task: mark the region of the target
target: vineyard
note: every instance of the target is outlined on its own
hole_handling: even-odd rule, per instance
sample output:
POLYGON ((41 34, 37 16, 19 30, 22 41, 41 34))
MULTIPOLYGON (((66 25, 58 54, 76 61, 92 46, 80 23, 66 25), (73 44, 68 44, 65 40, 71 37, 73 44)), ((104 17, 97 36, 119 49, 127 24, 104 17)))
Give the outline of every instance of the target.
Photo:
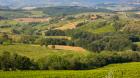
POLYGON ((93 70, 86 70, 78 71, 80 70, 75 71, 71 70, 68 70, 64 71, 66 70, 52 71, 54 70, 48 71, 16 71, 0 72, 0 78, 139 78, 140 76, 140 70, 137 69, 140 69, 140 63, 134 62, 135 63, 130 63, 118 64, 114 64, 106 66, 105 67, 93 70))

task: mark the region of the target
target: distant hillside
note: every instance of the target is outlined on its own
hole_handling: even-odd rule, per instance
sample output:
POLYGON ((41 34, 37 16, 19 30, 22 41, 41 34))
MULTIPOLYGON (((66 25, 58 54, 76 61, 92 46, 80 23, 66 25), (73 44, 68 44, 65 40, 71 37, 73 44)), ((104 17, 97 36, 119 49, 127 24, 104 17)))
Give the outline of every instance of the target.
POLYGON ((0 0, 0 5, 10 6, 8 7, 12 8, 16 8, 25 7, 30 7, 28 6, 32 7, 30 6, 34 7, 32 6, 36 7, 49 6, 59 6, 66 5, 64 6, 69 5, 67 6, 72 5, 77 5, 88 6, 92 6, 97 3, 111 2, 115 2, 115 3, 119 1, 117 0, 0 0))
POLYGON ((0 6, 0 10, 10 9, 9 8, 8 6, 0 6))
POLYGON ((44 12, 44 13, 49 15, 52 16, 65 15, 75 14, 79 13, 90 12, 113 12, 111 10, 99 8, 98 9, 87 7, 73 6, 59 6, 55 7, 52 7, 40 8, 34 10, 39 10, 44 12))
POLYGON ((92 6, 92 8, 95 4, 106 3, 104 4, 113 3, 120 3, 118 4, 124 3, 128 4, 132 3, 130 4, 135 4, 139 1, 140 3, 140 0, 0 0, 0 5, 4 6, 8 6, 8 7, 16 9, 15 8, 31 7, 44 7, 48 6, 46 7, 51 6, 75 6, 73 5, 80 6, 92 6))

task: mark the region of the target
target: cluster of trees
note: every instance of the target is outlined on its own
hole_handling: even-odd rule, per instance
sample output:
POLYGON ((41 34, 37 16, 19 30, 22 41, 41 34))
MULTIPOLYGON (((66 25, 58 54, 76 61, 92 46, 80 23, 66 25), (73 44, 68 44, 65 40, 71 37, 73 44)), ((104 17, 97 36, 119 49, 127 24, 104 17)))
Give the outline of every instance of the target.
POLYGON ((89 50, 95 51, 99 52, 103 50, 116 51, 122 51, 131 49, 132 42, 125 36, 123 35, 115 35, 111 36, 104 36, 102 39, 93 41, 90 45, 89 43, 89 50))
POLYGON ((21 34, 30 35, 34 35, 36 33, 36 29, 32 29, 34 28, 30 26, 24 26, 20 27, 16 29, 14 27, 14 30, 13 28, 11 32, 15 34, 21 34))
POLYGON ((139 36, 134 34, 130 34, 129 37, 129 39, 133 42, 139 42, 140 41, 140 37, 139 36))
POLYGON ((41 34, 40 30, 34 28, 34 27, 39 26, 46 26, 49 24, 47 23, 38 23, 32 22, 34 23, 18 23, 14 25, 11 26, 12 30, 10 31, 14 34, 18 34, 18 35, 22 34, 27 35, 40 35, 41 34))
POLYGON ((48 36, 65 36, 66 35, 64 31, 60 30, 49 30, 45 32, 45 35, 48 36))
POLYGON ((20 70, 78 70, 93 69, 104 66, 110 64, 117 63, 134 62, 140 62, 140 53, 138 52, 110 52, 94 53, 90 53, 82 54, 80 55, 75 53, 71 53, 63 54, 63 53, 58 55, 57 53, 52 54, 48 54, 48 55, 36 61, 36 62, 27 57, 16 54, 11 54, 8 52, 4 52, 0 57, 0 69, 5 71, 20 70))
POLYGON ((10 28, 12 26, 10 25, 6 24, 8 25, 0 25, 0 28, 10 28))
POLYGON ((92 42, 101 38, 99 35, 95 34, 94 34, 87 32, 79 31, 81 32, 78 31, 73 33, 72 38, 74 39, 73 43, 74 41, 75 46, 79 46, 87 49, 89 43, 90 44, 92 42))
MULTIPOLYGON (((134 34, 128 34, 120 32, 111 33, 99 34, 95 34, 87 32, 81 31, 73 31, 71 37, 72 35, 72 40, 57 38, 42 38, 35 36, 22 35, 21 34, 20 39, 12 39, 13 42, 15 42, 29 44, 34 44, 47 45, 45 46, 50 45, 62 45, 77 46, 82 47, 88 50, 96 52, 100 52, 104 50, 113 51, 121 51, 128 50, 139 51, 139 46, 137 44, 133 44, 134 42, 138 42, 140 41, 140 37, 134 34)), ((45 33, 49 36, 54 36, 65 35, 68 34, 63 32, 65 31, 54 30, 50 30, 45 33)), ((5 35, 4 38, 5 36, 4 40, 6 40, 9 38, 5 35), (5 39, 6 37, 7 39, 5 39)), ((9 42, 10 44, 10 41, 7 41, 7 43, 9 42)), ((14 38, 16 38, 15 36, 14 38)))
POLYGON ((13 44, 12 43, 11 37, 10 39, 9 36, 5 33, 1 33, 0 38, 0 44, 5 45, 13 44))
POLYGON ((140 53, 136 52, 118 52, 120 53, 113 52, 115 53, 111 52, 104 52, 100 53, 88 53, 84 55, 78 55, 69 53, 71 54, 60 55, 56 54, 51 54, 45 57, 38 60, 39 68, 45 70, 78 70, 93 69, 104 66, 109 64, 118 63, 133 62, 139 62, 140 60, 140 53))
POLYGON ((27 57, 18 55, 19 54, 11 54, 8 52, 4 52, 0 57, 0 69, 1 69, 5 71, 16 70, 33 70, 38 69, 38 66, 34 61, 27 57))
POLYGON ((39 39, 39 44, 42 45, 47 45, 45 46, 52 45, 67 45, 74 46, 74 42, 66 39, 62 39, 48 38, 44 38, 40 40, 39 39))
POLYGON ((140 46, 136 44, 133 44, 132 46, 132 50, 135 51, 140 51, 140 46))
POLYGON ((132 41, 136 40, 135 39, 134 37, 127 35, 129 34, 119 33, 109 33, 97 35, 98 34, 93 34, 86 32, 76 32, 78 33, 74 33, 73 38, 75 38, 74 43, 77 47, 78 46, 82 47, 91 51, 98 52, 105 50, 112 51, 118 51, 131 50, 133 43, 132 45, 132 41))
POLYGON ((38 38, 38 36, 34 36, 26 35, 11 35, 9 36, 10 38, 12 43, 18 43, 31 44, 36 44, 36 42, 38 38))
POLYGON ((76 25, 76 27, 79 27, 84 25, 87 24, 87 21, 83 21, 85 22, 81 22, 76 25))

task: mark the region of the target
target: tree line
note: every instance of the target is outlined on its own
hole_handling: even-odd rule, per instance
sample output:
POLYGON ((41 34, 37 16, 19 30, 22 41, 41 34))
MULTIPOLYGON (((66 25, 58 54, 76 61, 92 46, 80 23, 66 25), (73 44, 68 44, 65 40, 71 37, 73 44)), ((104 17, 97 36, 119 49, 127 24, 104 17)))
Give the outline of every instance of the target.
POLYGON ((0 69, 6 71, 24 70, 80 70, 93 69, 101 67, 109 64, 118 63, 135 62, 140 62, 140 53, 138 52, 111 52, 93 53, 88 53, 81 55, 75 53, 59 54, 59 55, 56 53, 52 54, 48 54, 48 55, 36 61, 32 60, 29 58, 25 56, 23 56, 16 54, 12 54, 8 52, 4 52, 0 57, 0 69))
POLYGON ((4 52, 0 57, 0 69, 5 71, 20 70, 31 70, 38 69, 38 67, 36 63, 34 61, 27 57, 16 54, 12 54, 8 52, 4 52))

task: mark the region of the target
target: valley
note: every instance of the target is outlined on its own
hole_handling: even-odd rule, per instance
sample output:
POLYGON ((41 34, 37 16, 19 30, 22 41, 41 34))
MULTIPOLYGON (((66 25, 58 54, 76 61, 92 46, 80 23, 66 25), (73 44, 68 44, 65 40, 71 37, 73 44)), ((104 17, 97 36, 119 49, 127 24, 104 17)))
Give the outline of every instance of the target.
POLYGON ((140 72, 139 68, 140 64, 140 16, 139 11, 132 10, 126 11, 115 11, 104 8, 94 8, 78 6, 56 6, 54 7, 42 7, 31 9, 9 9, 11 10, 5 9, 1 9, 0 14, 0 78, 60 78, 140 78, 140 72))

